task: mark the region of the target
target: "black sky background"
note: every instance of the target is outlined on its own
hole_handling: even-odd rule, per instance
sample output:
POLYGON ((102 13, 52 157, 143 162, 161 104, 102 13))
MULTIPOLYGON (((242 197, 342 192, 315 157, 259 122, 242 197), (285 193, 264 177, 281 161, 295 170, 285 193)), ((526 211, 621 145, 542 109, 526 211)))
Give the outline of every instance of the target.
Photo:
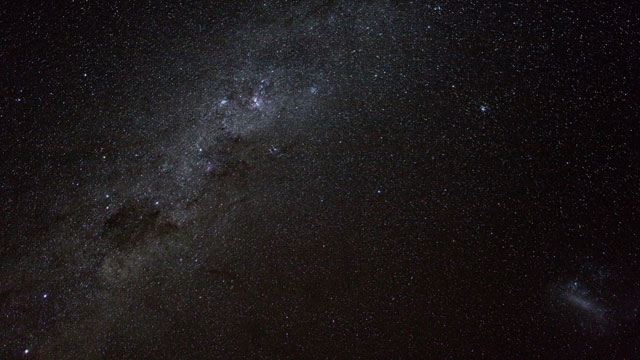
POLYGON ((532 4, 468 2, 197 2, 9 4, 0 10, 0 131, 2 216, 0 222, 0 353, 9 358, 572 358, 617 359, 638 357, 640 286, 638 123, 638 6, 631 3, 532 4))

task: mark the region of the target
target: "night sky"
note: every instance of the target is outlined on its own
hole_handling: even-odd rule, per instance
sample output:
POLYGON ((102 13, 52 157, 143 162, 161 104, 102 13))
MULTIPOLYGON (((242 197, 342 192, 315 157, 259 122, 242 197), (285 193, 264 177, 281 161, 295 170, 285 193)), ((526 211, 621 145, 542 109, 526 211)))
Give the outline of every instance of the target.
POLYGON ((175 1, 136 2, 92 1, 6 1, 0 9, 0 359, 352 359, 467 359, 640 359, 640 4, 635 1, 518 3, 474 1, 175 1))

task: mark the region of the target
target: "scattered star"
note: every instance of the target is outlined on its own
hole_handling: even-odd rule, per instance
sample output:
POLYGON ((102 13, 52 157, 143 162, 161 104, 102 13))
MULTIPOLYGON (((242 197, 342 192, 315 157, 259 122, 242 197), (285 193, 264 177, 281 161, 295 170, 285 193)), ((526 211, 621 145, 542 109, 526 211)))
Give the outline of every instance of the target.
POLYGON ((594 2, 466 2, 462 4, 416 1, 262 1, 174 2, 161 0, 130 5, 78 1, 52 6, 30 1, 0 7, 3 69, 0 102, 1 201, 0 232, 0 358, 167 358, 179 350, 181 358, 336 358, 437 358, 445 348, 447 358, 519 358, 635 358, 640 307, 637 207, 640 203, 637 137, 640 130, 636 84, 640 74, 635 13, 631 6, 603 6, 594 2))

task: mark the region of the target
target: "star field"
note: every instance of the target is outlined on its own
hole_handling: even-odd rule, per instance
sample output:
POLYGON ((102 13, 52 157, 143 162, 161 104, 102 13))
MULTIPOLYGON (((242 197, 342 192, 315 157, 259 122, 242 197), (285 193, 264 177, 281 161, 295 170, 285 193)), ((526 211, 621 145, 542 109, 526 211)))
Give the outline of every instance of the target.
POLYGON ((633 358, 640 353, 640 251, 638 214, 640 174, 636 144, 639 139, 638 6, 628 3, 541 4, 409 1, 280 1, 91 3, 86 1, 56 4, 18 3, 0 7, 0 154, 3 164, 0 175, 0 358, 69 359, 350 358, 633 358))

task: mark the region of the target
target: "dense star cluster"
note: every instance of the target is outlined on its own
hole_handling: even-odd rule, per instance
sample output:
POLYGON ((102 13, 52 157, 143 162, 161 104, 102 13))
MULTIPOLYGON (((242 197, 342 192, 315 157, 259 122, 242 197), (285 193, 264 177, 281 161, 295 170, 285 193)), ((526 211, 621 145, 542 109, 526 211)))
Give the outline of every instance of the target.
POLYGON ((198 1, 13 3, 0 7, 0 160, 0 358, 68 359, 351 358, 633 358, 640 355, 640 168, 637 144, 640 140, 639 7, 631 2, 569 5, 436 1, 198 1))

